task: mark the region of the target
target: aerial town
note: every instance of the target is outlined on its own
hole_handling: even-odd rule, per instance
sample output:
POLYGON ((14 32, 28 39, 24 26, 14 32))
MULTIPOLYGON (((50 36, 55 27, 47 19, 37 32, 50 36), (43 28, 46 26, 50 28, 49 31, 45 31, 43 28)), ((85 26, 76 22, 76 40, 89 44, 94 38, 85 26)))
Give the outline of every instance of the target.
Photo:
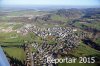
MULTIPOLYGON (((7 1, 6 5, 1 7, 1 5, 0 6, 0 66, 99 66, 100 64, 100 7, 87 6, 73 6, 68 7, 66 6, 57 6, 53 5, 49 6, 34 6, 34 8, 31 4, 30 6, 26 5, 23 6, 21 5, 17 6, 13 4, 13 5, 9 2, 7 0, 3 1, 5 2, 7 1), (10 3, 9 7, 8 5, 7 7, 7 3, 10 3)), ((28 0, 31 2, 31 1, 34 2, 32 0, 28 0)), ((23 0, 22 0, 23 4, 24 4, 23 0)), ((28 1, 26 0, 27 2, 25 3, 28 3, 28 1)), ((12 1, 12 3, 16 3, 14 2, 12 1)), ((15 0, 16 2, 17 3, 17 1, 15 0)), ((0 3, 1 4, 1 0, 0 3)))

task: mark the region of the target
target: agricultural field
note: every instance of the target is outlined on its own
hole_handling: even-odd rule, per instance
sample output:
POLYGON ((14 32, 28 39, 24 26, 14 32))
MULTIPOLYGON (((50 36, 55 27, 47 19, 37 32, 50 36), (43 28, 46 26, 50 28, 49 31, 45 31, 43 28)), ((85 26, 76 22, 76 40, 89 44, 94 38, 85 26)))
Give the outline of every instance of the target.
POLYGON ((12 47, 5 47, 7 48, 3 48, 6 53, 11 57, 13 57, 13 58, 18 60, 22 62, 24 61, 26 57, 25 54, 24 50, 22 48, 12 47))

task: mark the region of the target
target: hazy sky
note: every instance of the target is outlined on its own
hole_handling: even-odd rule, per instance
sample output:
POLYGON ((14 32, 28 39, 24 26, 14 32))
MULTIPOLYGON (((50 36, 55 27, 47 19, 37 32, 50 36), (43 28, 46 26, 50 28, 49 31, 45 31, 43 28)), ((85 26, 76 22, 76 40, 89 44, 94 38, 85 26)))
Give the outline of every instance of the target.
POLYGON ((5 5, 62 5, 75 6, 79 5, 80 6, 100 6, 100 0, 0 0, 0 4, 5 5))

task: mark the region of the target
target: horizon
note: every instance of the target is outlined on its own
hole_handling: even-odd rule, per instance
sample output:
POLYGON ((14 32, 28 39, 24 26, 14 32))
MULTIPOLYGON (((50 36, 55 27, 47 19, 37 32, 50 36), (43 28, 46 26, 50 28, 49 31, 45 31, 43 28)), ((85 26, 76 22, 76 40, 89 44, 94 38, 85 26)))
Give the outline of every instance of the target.
POLYGON ((73 8, 79 9, 90 8, 100 8, 100 6, 80 6, 76 5, 78 6, 74 6, 62 5, 27 5, 29 6, 25 5, 24 6, 18 5, 13 5, 15 6, 8 5, 10 6, 1 6, 0 8, 3 9, 7 9, 5 8, 9 9, 13 9, 12 8, 16 9, 16 8, 29 9, 72 9, 70 8, 74 9, 73 8))
POLYGON ((92 6, 90 7, 94 6, 98 6, 99 8, 100 4, 100 0, 80 0, 82 1, 78 0, 0 0, 0 3, 2 7, 7 6, 23 6, 21 7, 26 6, 37 6, 35 5, 42 6, 85 6, 83 7, 90 6, 88 7, 92 6))

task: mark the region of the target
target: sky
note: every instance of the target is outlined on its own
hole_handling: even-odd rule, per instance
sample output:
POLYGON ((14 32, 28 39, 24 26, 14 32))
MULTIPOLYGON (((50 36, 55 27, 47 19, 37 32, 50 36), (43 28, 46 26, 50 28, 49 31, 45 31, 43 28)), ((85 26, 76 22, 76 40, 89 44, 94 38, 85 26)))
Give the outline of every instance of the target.
POLYGON ((74 6, 100 6, 100 0, 0 0, 0 4, 5 5, 27 5, 25 6, 30 5, 61 5, 74 6))

